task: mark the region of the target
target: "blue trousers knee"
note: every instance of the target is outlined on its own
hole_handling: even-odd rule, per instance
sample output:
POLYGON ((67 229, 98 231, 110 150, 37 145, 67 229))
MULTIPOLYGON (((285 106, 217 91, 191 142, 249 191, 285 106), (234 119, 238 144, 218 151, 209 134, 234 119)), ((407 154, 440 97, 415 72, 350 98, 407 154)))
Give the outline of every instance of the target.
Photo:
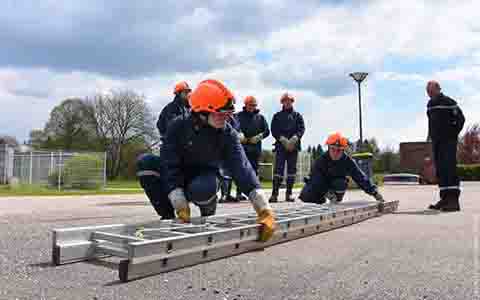
POLYGON ((348 182, 346 178, 328 178, 320 180, 311 180, 307 181, 302 190, 298 198, 304 202, 321 204, 326 202, 325 195, 329 192, 334 192, 336 196, 338 201, 342 201, 348 185, 348 182))

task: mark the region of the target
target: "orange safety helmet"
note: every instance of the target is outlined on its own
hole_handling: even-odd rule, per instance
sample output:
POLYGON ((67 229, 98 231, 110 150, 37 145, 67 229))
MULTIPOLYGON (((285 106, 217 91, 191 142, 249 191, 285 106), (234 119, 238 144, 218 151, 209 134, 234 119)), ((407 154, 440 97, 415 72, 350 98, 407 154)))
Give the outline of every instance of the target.
POLYGON ((181 81, 176 84, 174 90, 174 94, 178 94, 183 91, 191 91, 191 89, 186 81, 181 81))
POLYGON ((256 98, 252 96, 247 96, 246 98, 245 96, 244 103, 246 105, 247 105, 257 100, 256 99, 256 98))
POLYGON ((281 103, 285 102, 283 101, 289 99, 293 102, 295 101, 295 98, 292 96, 294 95, 292 95, 287 92, 285 93, 281 96, 280 101, 281 103))
POLYGON ((330 145, 339 147, 343 149, 346 149, 348 146, 348 139, 342 136, 341 133, 337 132, 332 134, 327 138, 326 144, 330 146, 330 145))
POLYGON ((208 79, 201 82, 191 94, 189 98, 189 103, 191 108, 193 112, 233 112, 235 109, 234 105, 235 99, 232 93, 219 81, 211 79, 208 79))

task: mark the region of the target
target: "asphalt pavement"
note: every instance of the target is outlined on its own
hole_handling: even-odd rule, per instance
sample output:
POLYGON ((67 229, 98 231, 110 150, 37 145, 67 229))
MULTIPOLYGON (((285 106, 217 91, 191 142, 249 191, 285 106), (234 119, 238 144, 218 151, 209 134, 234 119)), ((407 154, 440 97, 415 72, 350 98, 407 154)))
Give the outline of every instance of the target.
MULTIPOLYGON (((144 222, 157 219, 144 194, 126 195, 47 197, 20 197, 0 198, 0 299, 189 299, 426 299, 480 299, 479 235, 480 229, 480 183, 463 183, 462 212, 433 214, 424 209, 435 200, 437 191, 435 186, 387 186, 381 188, 386 200, 400 200, 398 212, 306 238, 270 247, 260 252, 253 252, 122 284, 118 279, 118 271, 96 262, 75 263, 59 266, 51 266, 52 229, 76 226, 144 222)), ((219 213, 232 213, 242 211, 254 211, 248 203, 220 204, 219 213)), ((372 199, 361 191, 348 191, 345 201, 372 199)), ((303 204, 279 202, 276 207, 298 206, 303 204)))

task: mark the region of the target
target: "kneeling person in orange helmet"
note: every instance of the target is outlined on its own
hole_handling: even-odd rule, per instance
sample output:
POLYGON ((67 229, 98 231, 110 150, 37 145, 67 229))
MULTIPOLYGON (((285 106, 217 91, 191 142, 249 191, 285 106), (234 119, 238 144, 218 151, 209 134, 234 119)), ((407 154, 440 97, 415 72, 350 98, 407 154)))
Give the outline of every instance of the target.
POLYGON ((258 216, 257 221, 261 225, 260 240, 266 241, 274 234, 275 220, 272 209, 262 193, 260 183, 243 150, 236 132, 227 121, 234 111, 234 96, 223 84, 215 80, 205 80, 200 83, 190 96, 189 101, 192 112, 187 119, 178 118, 168 127, 159 158, 161 162, 158 172, 160 182, 158 189, 163 196, 159 195, 153 203, 158 206, 163 206, 162 209, 156 208, 157 212, 171 211, 163 214, 168 218, 174 211, 179 219, 190 222, 190 201, 200 207, 201 215, 206 216, 215 214, 217 199, 216 195, 220 188, 219 171, 220 167, 226 167, 231 173, 232 177, 242 192, 248 196, 258 216))
POLYGON ((379 193, 377 188, 362 171, 355 162, 344 152, 348 145, 348 140, 339 133, 336 133, 329 136, 326 143, 328 146, 328 151, 323 154, 315 161, 311 171, 310 177, 307 181, 300 194, 299 198, 304 202, 308 202, 320 204, 327 202, 325 197, 327 193, 331 194, 336 201, 342 201, 347 188, 347 180, 346 176, 351 176, 361 189, 373 197, 380 202, 384 202, 383 196, 379 193))

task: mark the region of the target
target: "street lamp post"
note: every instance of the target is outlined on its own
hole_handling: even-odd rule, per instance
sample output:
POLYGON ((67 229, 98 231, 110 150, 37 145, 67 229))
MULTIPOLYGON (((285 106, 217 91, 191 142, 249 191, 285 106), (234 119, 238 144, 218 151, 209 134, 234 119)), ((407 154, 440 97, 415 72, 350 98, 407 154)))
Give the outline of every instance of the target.
POLYGON ((360 142, 360 148, 362 148, 363 142, 362 122, 362 118, 361 99, 361 82, 367 77, 368 73, 364 72, 355 72, 348 74, 357 82, 358 86, 358 90, 359 106, 359 114, 360 142))

